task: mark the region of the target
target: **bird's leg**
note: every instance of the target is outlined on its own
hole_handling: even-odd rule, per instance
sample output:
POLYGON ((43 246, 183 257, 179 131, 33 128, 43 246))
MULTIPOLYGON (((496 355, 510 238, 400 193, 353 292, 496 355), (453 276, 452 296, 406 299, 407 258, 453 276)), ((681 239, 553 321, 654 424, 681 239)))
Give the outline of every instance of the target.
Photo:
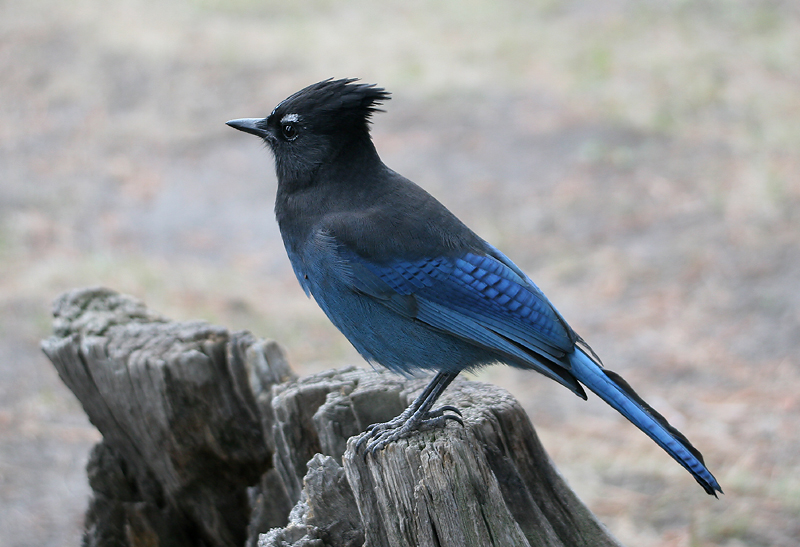
POLYGON ((457 376, 459 372, 439 372, 407 409, 395 418, 385 423, 371 425, 357 442, 355 448, 357 452, 364 443, 368 443, 365 453, 369 452, 373 454, 390 443, 408 436, 415 431, 426 430, 442 426, 449 420, 453 420, 464 425, 460 418, 461 414, 455 407, 448 405, 432 410, 432 406, 446 388, 457 376), (451 411, 458 415, 445 414, 451 411))
POLYGON ((419 409, 422 404, 429 398, 440 381, 440 374, 437 374, 427 385, 423 391, 415 399, 402 413, 388 422, 372 424, 365 429, 368 433, 374 429, 382 430, 395 428, 404 422, 419 409))
POLYGON ((379 436, 384 432, 396 430, 409 420, 411 416, 415 414, 431 395, 441 381, 441 373, 438 373, 432 380, 407 408, 400 414, 388 422, 372 424, 366 428, 365 433, 356 443, 356 453, 360 449, 362 445, 374 437, 379 436))

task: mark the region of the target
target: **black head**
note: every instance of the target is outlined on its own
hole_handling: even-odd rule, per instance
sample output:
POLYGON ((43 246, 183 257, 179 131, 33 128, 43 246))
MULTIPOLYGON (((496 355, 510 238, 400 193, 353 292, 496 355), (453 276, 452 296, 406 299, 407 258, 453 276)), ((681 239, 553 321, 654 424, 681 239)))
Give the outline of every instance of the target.
POLYGON ((380 110, 377 106, 391 97, 389 93, 373 84, 355 83, 356 79, 329 79, 311 85, 285 99, 264 119, 239 119, 226 122, 229 126, 261 137, 269 146, 275 157, 279 181, 302 183, 323 163, 332 159, 342 147, 358 140, 369 142, 369 124, 372 113, 380 110))

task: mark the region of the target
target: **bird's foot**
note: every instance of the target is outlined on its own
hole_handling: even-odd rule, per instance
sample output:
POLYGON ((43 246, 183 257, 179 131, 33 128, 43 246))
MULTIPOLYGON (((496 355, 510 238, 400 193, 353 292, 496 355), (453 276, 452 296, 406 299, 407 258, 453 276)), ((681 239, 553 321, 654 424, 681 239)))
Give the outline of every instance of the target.
POLYGON ((405 438, 418 431, 425 431, 445 426, 448 421, 452 420, 463 426, 462 414, 455 406, 446 405, 428 412, 415 411, 411 406, 395 418, 385 423, 372 424, 358 440, 355 446, 356 454, 366 442, 365 457, 368 453, 372 455, 392 442, 405 438))

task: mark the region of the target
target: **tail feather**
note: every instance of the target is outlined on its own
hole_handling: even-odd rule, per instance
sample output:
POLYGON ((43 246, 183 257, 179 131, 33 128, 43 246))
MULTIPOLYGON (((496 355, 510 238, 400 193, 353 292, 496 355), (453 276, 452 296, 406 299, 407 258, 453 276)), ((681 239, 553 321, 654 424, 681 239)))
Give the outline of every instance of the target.
POLYGON ((584 353, 580 348, 570 355, 571 372, 578 380, 624 416, 652 439, 689 472, 709 495, 717 496, 716 492, 723 493, 718 483, 706 467, 702 455, 688 440, 685 436, 667 422, 665 418, 646 403, 621 376, 603 368, 584 353))

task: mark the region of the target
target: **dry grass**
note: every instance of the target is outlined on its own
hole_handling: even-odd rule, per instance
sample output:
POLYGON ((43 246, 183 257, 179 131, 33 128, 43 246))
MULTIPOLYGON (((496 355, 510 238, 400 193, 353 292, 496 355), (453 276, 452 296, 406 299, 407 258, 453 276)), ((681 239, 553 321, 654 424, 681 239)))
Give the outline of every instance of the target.
POLYGON ((611 368, 621 372, 700 447, 727 493, 721 500, 707 499, 689 477, 644 437, 596 400, 584 403, 542 378, 496 366, 478 376, 509 388, 524 403, 556 462, 590 506, 625 544, 641 546, 800 546, 800 290, 800 12, 790 2, 729 0, 700 1, 372 2, 150 1, 34 0, 0 3, 0 397, 0 535, 3 545, 76 545, 87 491, 81 465, 96 435, 35 346, 48 332, 47 302, 69 287, 101 284, 136 295, 175 319, 201 318, 283 341, 300 373, 360 360, 296 286, 270 213, 274 182, 270 160, 257 144, 222 125, 227 118, 264 115, 289 92, 328 76, 358 76, 389 88, 396 97, 376 120, 375 138, 385 161, 432 192, 530 273, 611 368))

